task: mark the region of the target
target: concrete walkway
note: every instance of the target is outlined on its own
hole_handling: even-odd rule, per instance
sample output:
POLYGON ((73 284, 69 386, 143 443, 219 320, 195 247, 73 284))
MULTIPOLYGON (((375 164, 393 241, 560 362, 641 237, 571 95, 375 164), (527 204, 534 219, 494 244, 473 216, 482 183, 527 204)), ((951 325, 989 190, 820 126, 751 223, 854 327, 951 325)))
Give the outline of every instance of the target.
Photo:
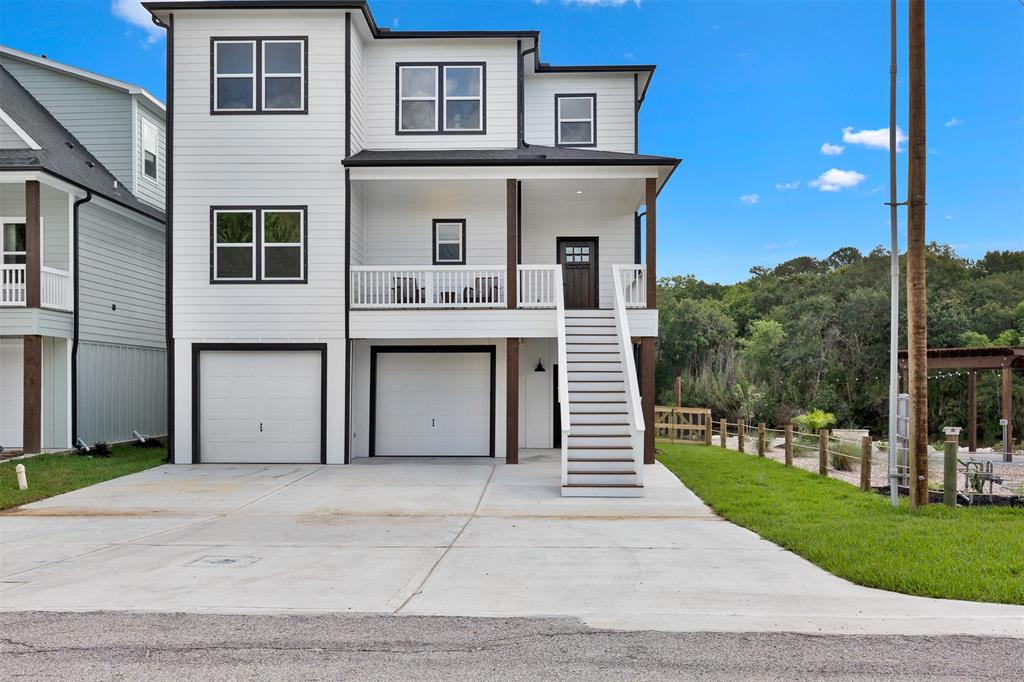
POLYGON ((274 614, 339 612, 479 616, 571 616, 599 628, 689 631, 783 631, 824 633, 1024 635, 1024 607, 922 599, 858 587, 834 577, 748 531, 717 518, 662 465, 647 466, 647 491, 643 499, 562 498, 559 493, 557 453, 533 450, 515 467, 491 460, 379 458, 349 466, 165 466, 22 507, 0 516, 0 610, 70 611, 112 610, 274 614))

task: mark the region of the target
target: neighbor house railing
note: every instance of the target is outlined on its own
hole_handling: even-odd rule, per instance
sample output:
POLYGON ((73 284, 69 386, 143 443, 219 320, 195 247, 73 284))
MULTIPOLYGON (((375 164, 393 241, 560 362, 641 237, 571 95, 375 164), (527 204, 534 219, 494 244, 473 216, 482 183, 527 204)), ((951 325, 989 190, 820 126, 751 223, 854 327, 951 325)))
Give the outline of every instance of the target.
MULTIPOLYGON (((556 308, 556 274, 560 273, 560 265, 518 265, 518 292, 519 308, 556 308)), ((557 284, 560 290, 561 285, 557 284)))
POLYGON ((6 264, 0 266, 0 306, 24 306, 26 302, 26 272, 24 264, 6 264))
POLYGON ((619 265, 613 267, 621 274, 621 289, 624 299, 624 307, 629 308, 645 308, 647 304, 646 299, 646 267, 642 265, 619 265))
POLYGON ((67 311, 72 310, 72 303, 71 278, 69 272, 43 266, 41 270, 41 303, 43 307, 67 311))
POLYGON ((506 306, 506 271, 505 267, 451 266, 393 267, 382 266, 351 266, 351 304, 353 309, 501 308, 506 306))

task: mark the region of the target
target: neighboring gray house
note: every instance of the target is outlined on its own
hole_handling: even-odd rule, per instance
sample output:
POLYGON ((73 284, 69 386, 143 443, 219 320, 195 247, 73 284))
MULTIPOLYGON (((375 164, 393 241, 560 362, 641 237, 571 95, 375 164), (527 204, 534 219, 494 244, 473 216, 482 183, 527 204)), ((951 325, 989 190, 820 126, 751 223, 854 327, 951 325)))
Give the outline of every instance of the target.
POLYGON ((164 302, 164 105, 140 88, 0 45, 0 379, 0 447, 28 452, 69 448, 80 439, 85 442, 130 440, 133 431, 158 436, 166 432, 166 368, 164 302))

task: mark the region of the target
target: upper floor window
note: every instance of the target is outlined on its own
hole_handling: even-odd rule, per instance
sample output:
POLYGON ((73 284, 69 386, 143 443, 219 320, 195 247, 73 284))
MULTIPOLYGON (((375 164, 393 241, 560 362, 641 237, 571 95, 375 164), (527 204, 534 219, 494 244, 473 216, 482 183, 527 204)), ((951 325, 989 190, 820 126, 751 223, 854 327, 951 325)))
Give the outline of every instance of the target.
POLYGON ((26 224, 24 218, 3 218, 2 222, 3 234, 0 243, 0 254, 2 254, 0 265, 24 265, 26 261, 26 224))
POLYGON ((306 207, 276 207, 270 208, 226 207, 212 209, 212 243, 211 281, 216 283, 277 282, 306 282, 306 207))
POLYGON ((159 134, 157 127, 149 121, 144 120, 142 128, 143 138, 142 146, 143 154, 143 171, 145 175, 155 180, 158 176, 159 134))
POLYGON ((596 146, 596 94, 569 94, 561 95, 555 94, 555 133, 557 146, 572 146, 577 147, 596 146))
POLYGON ((429 63, 396 64, 396 134, 481 134, 485 132, 485 65, 481 63, 429 63))
POLYGON ((211 95, 213 113, 306 113, 307 59, 306 38, 213 38, 212 43, 212 72, 211 95))

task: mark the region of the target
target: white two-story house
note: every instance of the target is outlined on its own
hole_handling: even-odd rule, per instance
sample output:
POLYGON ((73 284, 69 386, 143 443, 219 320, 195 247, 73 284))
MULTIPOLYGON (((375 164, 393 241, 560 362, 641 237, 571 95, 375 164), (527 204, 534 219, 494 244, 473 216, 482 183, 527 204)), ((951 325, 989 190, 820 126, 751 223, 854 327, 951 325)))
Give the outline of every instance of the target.
POLYGON ((494 456, 516 464, 521 448, 560 449, 562 493, 569 495, 641 495, 644 461, 653 462, 653 392, 657 313, 654 292, 656 198, 679 160, 637 153, 638 117, 654 66, 553 66, 540 61, 540 35, 534 31, 391 31, 377 26, 366 2, 334 0, 170 0, 144 3, 168 33, 168 251, 171 274, 173 461, 346 463, 368 456, 494 456))
POLYGON ((150 436, 166 433, 165 238, 164 221, 165 141, 163 104, 142 88, 0 45, 0 392, 0 448, 28 453, 67 449, 78 443, 130 441, 136 432, 150 436))

